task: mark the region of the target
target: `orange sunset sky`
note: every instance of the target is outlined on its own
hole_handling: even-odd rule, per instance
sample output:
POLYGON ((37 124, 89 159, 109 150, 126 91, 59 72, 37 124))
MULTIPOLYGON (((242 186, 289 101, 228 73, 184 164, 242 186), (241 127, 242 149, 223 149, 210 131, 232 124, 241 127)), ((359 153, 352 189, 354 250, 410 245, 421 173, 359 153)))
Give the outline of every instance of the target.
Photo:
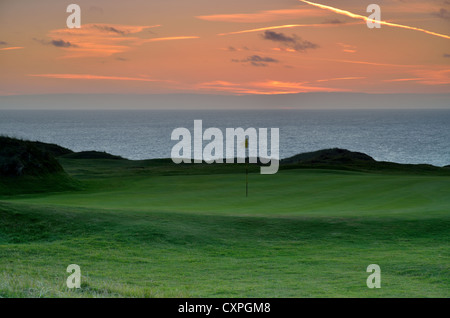
POLYGON ((117 93, 130 94, 179 93, 243 95, 250 94, 281 94, 309 92, 422 93, 450 93, 450 0, 427 1, 401 0, 319 0, 313 2, 292 0, 158 0, 126 1, 106 0, 92 1, 74 0, 70 1, 52 0, 29 1, 19 0, 0 0, 0 95, 52 94, 59 93, 117 93), (363 18, 351 15, 368 16, 366 9, 371 2, 381 6, 381 20, 385 22, 380 29, 369 29, 363 18), (81 7, 81 29, 70 29, 66 27, 67 5, 75 3, 81 7))

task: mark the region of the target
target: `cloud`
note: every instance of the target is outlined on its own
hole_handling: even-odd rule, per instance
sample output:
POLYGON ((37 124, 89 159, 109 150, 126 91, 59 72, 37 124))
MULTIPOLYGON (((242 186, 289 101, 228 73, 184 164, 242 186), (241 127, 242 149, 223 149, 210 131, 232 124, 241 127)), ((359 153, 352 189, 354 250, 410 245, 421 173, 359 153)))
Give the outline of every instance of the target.
POLYGON ((220 49, 222 50, 230 52, 248 51, 249 51, 249 48, 245 46, 241 47, 227 46, 229 47, 223 48, 220 49))
POLYGON ((450 69, 416 69, 411 72, 412 77, 405 78, 401 78, 385 80, 385 82, 399 83, 408 82, 417 82, 418 84, 434 86, 432 85, 446 85, 450 84, 450 69))
POLYGON ((72 48, 78 47, 78 46, 70 42, 59 39, 58 40, 54 39, 49 41, 42 39, 33 38, 33 40, 34 40, 44 45, 52 45, 59 48, 67 48, 74 47, 72 48))
POLYGON ((8 43, 4 41, 0 41, 0 45, 7 45, 8 43))
POLYGON ((450 83, 450 68, 444 69, 439 69, 431 69, 417 70, 413 72, 414 75, 421 78, 422 79, 418 82, 425 85, 449 85, 450 83))
POLYGON ((384 80, 384 82, 405 82, 416 81, 420 81, 424 79, 425 78, 399 78, 397 79, 392 79, 384 80))
POLYGON ((172 37, 167 37, 153 38, 144 40, 144 43, 154 42, 165 41, 179 40, 190 39, 197 39, 200 37, 198 36, 176 36, 172 37))
POLYGON ((325 82, 332 81, 349 80, 354 80, 365 79, 368 77, 338 77, 340 78, 336 78, 322 79, 316 80, 316 82, 325 82))
POLYGON ((106 32, 110 32, 122 35, 129 34, 130 32, 130 30, 121 30, 115 27, 106 25, 93 25, 93 27, 98 29, 99 30, 106 32))
POLYGON ((5 48, 0 48, 0 51, 15 50, 20 49, 24 49, 24 47, 7 47, 5 48))
MULTIPOLYGON (((66 28, 53 30, 48 33, 52 45, 56 46, 65 51, 64 58, 104 57, 110 56, 114 54, 121 53, 131 50, 146 43, 164 41, 199 38, 196 36, 179 36, 152 38, 145 38, 136 36, 140 33, 151 28, 159 27, 161 25, 145 26, 119 25, 102 24, 84 24, 82 28, 78 29, 72 29, 66 28)), ((47 43, 50 41, 38 40, 42 43, 47 43)))
POLYGON ((343 21, 342 21, 338 19, 329 19, 331 20, 327 20, 322 23, 327 24, 344 24, 347 22, 343 21))
POLYGON ((76 79, 81 80, 79 79, 90 80, 107 80, 130 81, 134 81, 155 82, 171 82, 167 80, 162 80, 154 79, 143 77, 134 77, 112 76, 97 75, 87 74, 28 74, 28 76, 33 77, 38 77, 58 79, 76 79))
POLYGON ((257 62, 277 62, 279 61, 270 57, 261 57, 257 55, 253 55, 249 57, 248 56, 246 60, 248 61, 257 62))
POLYGON ((253 55, 241 60, 239 60, 233 59, 232 62, 235 62, 248 63, 253 66, 262 67, 268 66, 267 62, 268 63, 278 63, 279 61, 273 58, 269 57, 262 57, 258 55, 253 55))
POLYGON ((264 11, 259 11, 255 13, 222 14, 198 16, 195 18, 208 21, 223 22, 246 23, 257 23, 274 21, 279 20, 287 20, 294 19, 302 17, 307 17, 322 16, 327 15, 320 10, 308 8, 296 8, 294 9, 268 10, 264 11))
POLYGON ((444 53, 443 56, 445 58, 450 58, 450 54, 444 53))
POLYGON ((292 24, 284 25, 272 26, 250 29, 222 33, 216 34, 220 36, 249 33, 270 30, 289 28, 306 27, 336 27, 340 25, 338 24, 344 24, 348 25, 353 24, 362 24, 360 23, 345 23, 347 22, 339 23, 334 23, 337 21, 328 21, 330 22, 326 22, 317 24, 292 24))
POLYGON ((282 33, 278 33, 271 31, 266 31, 263 36, 264 38, 265 39, 279 42, 283 42, 294 43, 296 40, 292 37, 287 36, 282 33))
POLYGON ((341 47, 342 51, 346 53, 356 53, 356 49, 357 47, 353 45, 343 43, 339 42, 337 44, 341 47))
POLYGON ((283 44, 283 45, 293 49, 296 51, 300 51, 302 52, 308 49, 315 49, 319 47, 318 45, 307 40, 303 40, 299 37, 295 35, 289 36, 282 33, 278 33, 273 31, 265 31, 263 35, 262 34, 263 39, 283 44))
POLYGON ((421 65, 401 64, 396 64, 382 63, 365 61, 349 60, 336 59, 324 58, 315 58, 314 60, 330 61, 334 62, 343 63, 360 64, 362 65, 383 66, 387 67, 412 68, 416 68, 420 66, 421 65))
POLYGON ((445 20, 449 20, 450 22, 450 12, 444 8, 441 8, 438 12, 434 12, 431 14, 437 17, 445 20))
POLYGON ((63 40, 51 40, 50 43, 51 44, 54 46, 59 47, 66 47, 64 48, 71 47, 77 47, 77 46, 69 42, 67 42, 63 40))
POLYGON ((312 86, 308 85, 308 82, 289 82, 270 80, 259 82, 236 83, 227 81, 217 80, 219 81, 206 82, 198 84, 196 88, 199 90, 213 91, 218 92, 225 92, 236 95, 245 95, 260 94, 267 95, 290 94, 309 92, 329 92, 348 91, 350 90, 336 88, 312 86))

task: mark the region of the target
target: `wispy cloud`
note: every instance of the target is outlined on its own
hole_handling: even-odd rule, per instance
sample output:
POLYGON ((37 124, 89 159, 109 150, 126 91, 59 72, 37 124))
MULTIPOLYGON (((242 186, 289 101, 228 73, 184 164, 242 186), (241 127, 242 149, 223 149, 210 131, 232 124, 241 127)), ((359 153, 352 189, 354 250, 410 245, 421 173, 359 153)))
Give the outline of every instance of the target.
POLYGON ((320 46, 307 40, 303 40, 296 35, 288 36, 282 33, 278 33, 273 31, 265 31, 263 35, 262 34, 263 39, 272 41, 277 42, 294 50, 302 52, 308 49, 315 49, 320 46))
POLYGON ((440 8, 440 10, 436 12, 434 12, 431 14, 439 18, 450 21, 450 11, 449 11, 444 8, 440 8))
MULTIPOLYGON (((222 33, 216 34, 220 36, 230 35, 241 34, 271 30, 302 27, 316 27, 314 28, 321 27, 319 28, 326 27, 336 27, 340 25, 339 23, 332 23, 331 21, 318 24, 293 24, 281 25, 264 27, 242 30, 222 33)), ((345 25, 356 24, 362 24, 360 23, 345 23, 345 25)))
MULTIPOLYGON (((425 85, 449 85, 450 83, 450 68, 446 67, 448 68, 442 69, 429 69, 416 70, 412 73, 422 79, 418 82, 425 85)), ((441 68, 443 67, 442 65, 441 68)))
POLYGON ((28 74, 28 76, 33 77, 39 77, 57 79, 65 79, 88 80, 103 80, 126 81, 133 81, 154 82, 170 82, 172 81, 164 80, 154 79, 142 77, 135 77, 113 76, 98 75, 86 74, 28 74))
MULTIPOLYGON (((132 33, 138 33, 136 32, 132 32, 134 31, 127 28, 121 29, 120 29, 116 27, 107 25, 98 25, 96 24, 92 26, 100 30, 100 31, 104 31, 108 33, 114 33, 122 35, 124 35, 132 33)), ((141 29, 140 28, 138 32, 140 32, 143 30, 141 29)))
POLYGON ((303 17, 323 16, 326 15, 325 13, 315 9, 305 8, 296 8, 292 9, 270 10, 261 11, 254 13, 221 14, 209 15, 197 16, 196 18, 203 20, 210 21, 223 22, 246 23, 257 23, 274 21, 279 20, 288 20, 303 17))
MULTIPOLYGON (((353 13, 349 11, 344 10, 333 7, 312 2, 305 0, 297 0, 305 3, 312 5, 316 7, 330 11, 356 19, 360 19, 366 21, 373 21, 365 16, 353 13)), ((430 31, 423 29, 405 25, 398 24, 380 20, 381 21, 375 21, 382 25, 412 30, 422 32, 431 35, 448 39, 450 39, 450 36, 430 31)))
POLYGON ((142 42, 147 43, 154 42, 165 41, 179 40, 192 39, 197 39, 200 37, 198 36, 174 36, 172 37, 163 37, 157 38, 147 39, 142 42))
POLYGON ((77 47, 79 47, 78 46, 70 42, 62 40, 62 39, 57 40, 53 40, 47 41, 47 40, 32 38, 36 41, 44 45, 52 45, 56 47, 62 48, 77 47))
POLYGON ((15 50, 20 49, 24 49, 24 47, 7 47, 5 48, 0 48, 0 51, 15 50))
POLYGON ((248 63, 253 66, 260 67, 264 67, 269 65, 266 63, 278 63, 279 61, 273 58, 269 57, 262 57, 258 55, 253 55, 241 60, 233 59, 232 62, 235 62, 248 63))
POLYGON ((75 47, 77 46, 69 42, 67 42, 63 40, 52 40, 50 43, 55 46, 58 47, 75 47))
POLYGON ((396 79, 392 79, 384 80, 386 82, 404 82, 417 81, 424 80, 424 78, 400 78, 396 79))
POLYGON ((365 61, 355 60, 329 59, 327 58, 318 58, 314 60, 319 60, 336 62, 343 63, 360 64, 364 65, 381 66, 389 67, 410 68, 416 68, 422 66, 420 65, 399 64, 384 63, 376 62, 365 61))
POLYGON ((389 79, 383 81, 388 82, 395 83, 412 82, 416 82, 420 84, 433 86, 434 85, 446 85, 450 84, 450 69, 418 69, 411 72, 414 77, 403 78, 389 79))
POLYGON ((107 57, 117 53, 125 52, 143 43, 143 39, 133 35, 141 32, 146 29, 157 27, 160 25, 148 26, 114 25, 104 24, 84 24, 82 28, 76 29, 71 29, 67 28, 54 30, 50 31, 48 35, 53 43, 59 43, 53 41, 60 41, 71 44, 71 46, 59 46, 66 53, 63 57, 68 58, 91 57, 107 57))
POLYGON ((236 95, 247 95, 258 94, 267 95, 290 94, 309 92, 330 92, 347 91, 349 90, 335 88, 314 86, 308 85, 308 82, 292 82, 269 80, 269 81, 241 83, 237 83, 226 81, 219 81, 205 82, 197 85, 197 89, 204 91, 224 92, 236 95))
POLYGON ((338 19, 329 19, 331 20, 327 20, 322 23, 324 24, 346 24, 346 22, 338 19))
POLYGON ((340 78, 336 78, 322 79, 316 80, 316 82, 325 82, 334 81, 349 80, 353 80, 366 79, 366 77, 338 77, 340 78))
POLYGON ((47 35, 52 39, 48 41, 43 40, 44 43, 49 43, 60 48, 65 51, 64 58, 101 57, 107 57, 117 53, 122 53, 128 51, 144 44, 154 42, 192 39, 199 38, 196 36, 178 36, 151 38, 143 38, 138 36, 139 33, 151 28, 159 27, 161 25, 145 26, 115 25, 102 24, 84 24, 82 28, 78 29, 70 29, 68 28, 53 30, 47 35))
POLYGON ((249 48, 245 46, 241 47, 227 46, 229 47, 220 48, 220 50, 231 52, 247 51, 251 50, 249 48))
POLYGON ((356 53, 356 46, 339 42, 337 44, 341 47, 342 51, 346 53, 356 53))

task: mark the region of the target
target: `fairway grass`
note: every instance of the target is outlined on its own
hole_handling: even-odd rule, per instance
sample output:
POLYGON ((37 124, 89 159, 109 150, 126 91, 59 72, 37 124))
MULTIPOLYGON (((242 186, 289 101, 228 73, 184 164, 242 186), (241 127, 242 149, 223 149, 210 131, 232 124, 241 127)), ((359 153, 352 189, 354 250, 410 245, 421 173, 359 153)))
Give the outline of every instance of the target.
POLYGON ((137 168, 133 162, 66 160, 61 161, 65 170, 80 183, 79 189, 62 192, 7 196, 0 197, 0 296, 5 297, 449 297, 450 176, 435 175, 366 173, 351 171, 301 169, 283 170, 275 175, 250 174, 249 197, 245 198, 245 175, 239 171, 217 171, 212 168, 203 173, 192 169, 182 173, 169 169, 163 164, 158 168, 149 167, 137 168), (70 290, 65 285, 67 265, 80 264, 82 275, 82 289, 70 290), (368 264, 378 264, 381 268, 381 289, 369 289, 366 285, 368 264))

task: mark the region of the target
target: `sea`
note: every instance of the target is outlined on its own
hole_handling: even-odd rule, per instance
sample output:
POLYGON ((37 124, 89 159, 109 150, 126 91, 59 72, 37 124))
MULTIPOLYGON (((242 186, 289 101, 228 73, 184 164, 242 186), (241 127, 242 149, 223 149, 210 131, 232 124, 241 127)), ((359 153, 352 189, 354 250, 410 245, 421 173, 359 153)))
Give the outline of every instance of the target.
POLYGON ((285 158, 300 153, 335 147, 366 153, 377 160, 414 164, 424 163, 439 166, 450 165, 450 110, 284 110, 0 110, 0 135, 8 136, 57 144, 75 151, 98 150, 135 160, 171 157, 171 149, 178 141, 171 140, 172 131, 183 126, 193 132, 194 120, 202 120, 203 128, 215 127, 220 129, 233 128, 279 128, 279 144, 280 158, 285 158))

